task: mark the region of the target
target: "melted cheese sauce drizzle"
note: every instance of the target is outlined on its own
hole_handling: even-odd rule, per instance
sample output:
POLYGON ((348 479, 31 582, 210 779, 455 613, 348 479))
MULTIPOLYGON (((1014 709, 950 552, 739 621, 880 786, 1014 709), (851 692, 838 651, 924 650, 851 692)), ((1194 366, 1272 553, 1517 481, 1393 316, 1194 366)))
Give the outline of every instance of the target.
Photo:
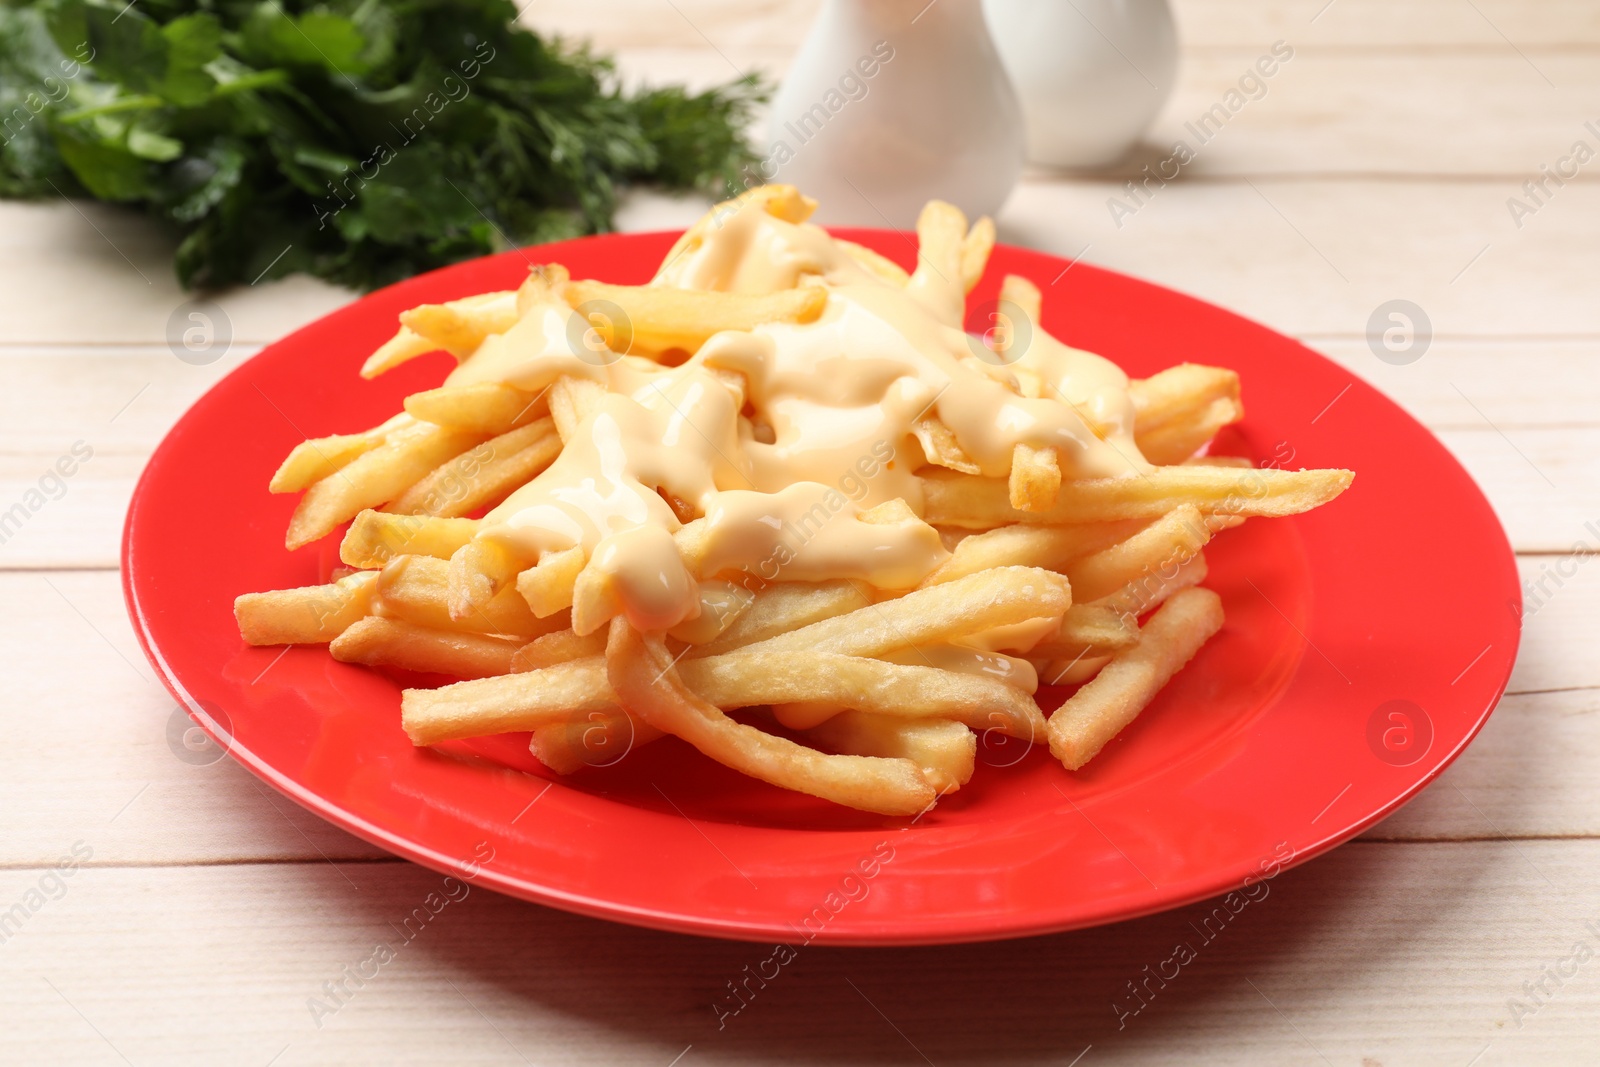
MULTIPOLYGON (((609 390, 550 466, 491 512, 479 536, 503 543, 531 564, 546 554, 580 545, 607 581, 617 608, 643 629, 662 630, 694 620, 700 611, 699 579, 860 580, 882 590, 909 589, 948 557, 935 530, 916 518, 862 522, 862 509, 900 498, 918 515, 923 506, 916 471, 926 460, 912 430, 924 416, 941 420, 985 476, 1005 477, 1017 443, 1057 448, 1064 477, 1124 477, 1149 469, 1135 445, 1127 376, 1107 360, 1063 345, 1039 330, 1013 363, 1044 383, 1044 397, 1028 399, 1010 368, 978 359, 959 323, 964 298, 958 282, 924 265, 905 289, 878 279, 818 227, 778 220, 756 198, 724 209, 658 275, 652 285, 764 294, 801 284, 824 284, 829 302, 817 322, 775 323, 717 334, 675 369, 584 345, 587 328, 564 304, 538 304, 505 334, 492 336, 448 378, 447 385, 501 381, 537 393, 565 375, 600 382, 609 390), (675 498, 705 517, 698 572, 691 575, 671 536, 683 526, 664 496, 675 498)), ((977 670, 1016 673, 991 661, 977 670)))

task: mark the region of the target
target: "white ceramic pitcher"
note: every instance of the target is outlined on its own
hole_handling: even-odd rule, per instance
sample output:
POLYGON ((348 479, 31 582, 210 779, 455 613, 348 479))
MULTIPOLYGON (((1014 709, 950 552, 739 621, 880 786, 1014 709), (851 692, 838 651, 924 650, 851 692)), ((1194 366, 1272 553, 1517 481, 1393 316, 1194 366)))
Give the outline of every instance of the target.
POLYGON ((1016 87, 1026 122, 1029 158, 1036 163, 1067 167, 1094 167, 1113 163, 1128 153, 1159 112, 1175 85, 1178 55, 1176 30, 1167 0, 984 0, 990 31, 1016 87))
POLYGON ((971 217, 997 212, 1018 180, 1025 155, 1022 120, 1013 89, 987 31, 978 0, 827 0, 773 103, 768 126, 769 153, 760 170, 767 179, 793 183, 821 202, 817 221, 838 224, 911 228, 925 200, 938 197, 958 205, 971 217))

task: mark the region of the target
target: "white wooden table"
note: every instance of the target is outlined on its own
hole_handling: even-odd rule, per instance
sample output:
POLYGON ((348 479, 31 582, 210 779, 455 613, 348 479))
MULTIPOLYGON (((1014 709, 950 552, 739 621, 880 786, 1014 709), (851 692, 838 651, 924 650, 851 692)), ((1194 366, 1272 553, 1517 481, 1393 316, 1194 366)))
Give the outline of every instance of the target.
MULTIPOLYGON (((1286 875, 1121 1031, 1110 1003, 1145 966, 1166 957, 1199 906, 1108 928, 1012 943, 912 950, 809 950, 721 1032, 710 1009, 755 947, 631 929, 476 892, 450 909, 320 1027, 307 1007, 437 884, 437 877, 325 825, 227 761, 199 767, 176 758, 166 739, 173 706, 140 654, 124 614, 116 569, 120 521, 140 465, 187 404, 261 345, 349 299, 349 294, 300 278, 225 294, 233 347, 208 367, 179 362, 164 343, 169 315, 185 298, 172 281, 169 242, 144 221, 88 204, 0 205, 0 511, 17 501, 79 440, 94 456, 0 548, 4 698, 0 705, 0 911, 25 906, 0 943, 0 1063, 353 1064, 1035 1063, 1506 1064, 1600 1062, 1600 664, 1593 640, 1600 612, 1600 268, 1600 159, 1515 225, 1506 202, 1583 139, 1599 150, 1600 8, 1597 0, 1182 0, 1183 83, 1152 139, 1151 161, 1279 38, 1296 55, 1176 180, 1117 228, 1106 205, 1128 176, 1030 176, 999 218, 1003 239, 1137 274, 1222 304, 1303 340, 1378 385, 1434 429, 1480 481, 1505 522, 1527 579, 1546 578, 1507 697, 1473 748, 1422 797, 1357 841, 1286 875), (1432 347, 1407 367, 1379 362, 1363 336, 1370 313, 1393 297, 1416 301, 1432 320, 1432 347), (82 863, 64 880, 48 871, 76 848, 82 863)), ((739 69, 781 70, 815 8, 815 0, 544 0, 527 17, 619 50, 627 76, 717 82, 739 69)), ((624 215, 631 228, 682 224, 700 205, 638 197, 624 215)), ((1473 574, 1418 574, 1417 582, 1472 582, 1473 574)))

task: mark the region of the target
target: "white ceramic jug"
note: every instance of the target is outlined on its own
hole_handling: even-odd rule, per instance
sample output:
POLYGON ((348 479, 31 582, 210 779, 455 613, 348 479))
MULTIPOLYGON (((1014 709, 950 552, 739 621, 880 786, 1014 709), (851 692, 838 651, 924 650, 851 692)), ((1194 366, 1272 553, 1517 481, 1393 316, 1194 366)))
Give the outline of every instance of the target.
POLYGON ((817 221, 838 224, 911 228, 926 199, 939 198, 955 203, 971 217, 997 212, 1019 178, 1025 152, 1021 113, 999 57, 987 32, 978 0, 827 0, 773 103, 768 126, 769 154, 759 170, 769 180, 791 182, 821 202, 817 221))
POLYGON ((1016 87, 1026 122, 1029 159, 1037 163, 1066 167, 1091 167, 1111 164, 1127 154, 1157 115, 1174 87, 1178 59, 1176 30, 1167 0, 984 0, 990 31, 1016 87))

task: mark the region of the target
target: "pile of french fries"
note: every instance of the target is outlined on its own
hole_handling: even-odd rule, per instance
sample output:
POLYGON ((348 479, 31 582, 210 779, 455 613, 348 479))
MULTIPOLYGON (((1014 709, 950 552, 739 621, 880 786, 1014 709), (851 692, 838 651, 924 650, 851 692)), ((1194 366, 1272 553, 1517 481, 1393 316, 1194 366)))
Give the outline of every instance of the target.
MULTIPOLYGON (((370 430, 307 441, 293 449, 270 483, 272 492, 302 494, 286 537, 293 550, 344 527, 340 570, 329 585, 240 595, 234 611, 250 645, 325 644, 338 661, 460 678, 459 682, 403 691, 401 725, 417 746, 507 732, 531 732, 531 752, 557 774, 618 762, 631 750, 672 733, 713 759, 766 782, 874 813, 916 815, 971 779, 981 734, 1046 744, 1069 771, 1082 767, 1128 724, 1224 624, 1220 598, 1203 587, 1209 539, 1248 518, 1292 515, 1328 502, 1352 482, 1348 470, 1281 471, 1203 454, 1217 431, 1243 417, 1235 372, 1183 363, 1127 386, 1137 453, 1124 476, 1076 478, 1054 449, 1017 444, 1007 477, 986 476, 951 429, 924 415, 894 453, 914 470, 921 500, 891 499, 861 512, 854 521, 926 525, 937 531, 941 562, 912 583, 884 589, 848 575, 806 581, 711 572, 703 546, 706 517, 692 501, 666 499, 678 521, 670 535, 697 587, 698 613, 662 631, 635 626, 584 544, 521 558, 482 533, 508 495, 539 478, 587 428, 607 388, 593 377, 566 376, 535 392, 507 381, 477 380, 412 394, 396 417, 370 430), (1070 687, 1048 719, 1034 699, 1041 685, 1070 687)), ((470 368, 476 352, 531 313, 574 315, 583 347, 646 373, 690 364, 716 334, 819 321, 834 294, 820 277, 761 293, 676 287, 668 267, 712 237, 731 211, 761 210, 786 227, 804 227, 814 204, 787 186, 766 186, 718 208, 683 236, 654 284, 634 287, 571 279, 559 265, 536 267, 519 289, 415 308, 362 369, 367 378, 441 348, 470 368), (584 312, 601 304, 622 314, 584 312)), ((975 286, 993 245, 993 227, 934 201, 923 212, 915 273, 848 241, 833 242, 872 284, 907 290, 932 272, 975 286)), ((1039 289, 1015 275, 1003 280, 1001 309, 1041 335, 1039 289)), ((1052 393, 1024 354, 979 371, 1034 400, 1052 393)), ((749 418, 755 418, 738 375, 718 372, 749 418)), ((990 338, 1000 355, 1016 329, 990 338)))

